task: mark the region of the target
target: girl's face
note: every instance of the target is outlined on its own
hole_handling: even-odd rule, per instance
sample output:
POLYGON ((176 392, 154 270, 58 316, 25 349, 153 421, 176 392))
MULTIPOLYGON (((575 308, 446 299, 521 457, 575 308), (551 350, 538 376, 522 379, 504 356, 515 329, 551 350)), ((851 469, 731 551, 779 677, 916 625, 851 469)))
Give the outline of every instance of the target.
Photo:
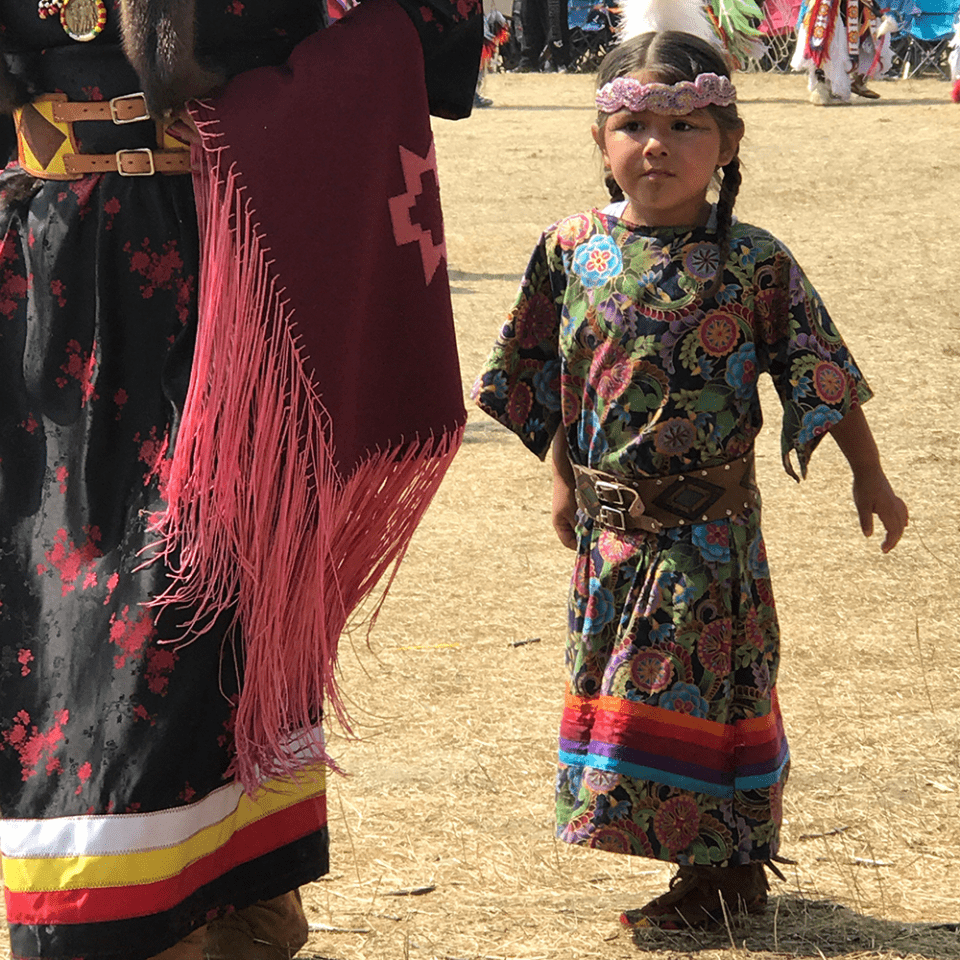
MULTIPOLYGON (((705 225, 709 214, 706 194, 715 171, 730 161, 736 154, 741 134, 723 133, 708 110, 702 109, 680 116, 623 110, 609 116, 603 128, 593 127, 593 135, 602 153, 605 166, 612 174, 627 198, 626 219, 639 225, 654 226, 705 225)), ((643 83, 651 81, 641 73, 632 75, 643 83)))

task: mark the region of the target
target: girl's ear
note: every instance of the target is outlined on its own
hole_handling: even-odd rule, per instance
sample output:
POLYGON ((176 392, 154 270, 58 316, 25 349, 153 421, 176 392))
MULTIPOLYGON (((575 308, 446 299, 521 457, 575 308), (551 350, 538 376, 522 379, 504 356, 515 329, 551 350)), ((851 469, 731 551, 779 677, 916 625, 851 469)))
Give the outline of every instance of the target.
POLYGON ((721 147, 718 162, 718 167, 725 167, 732 159, 738 155, 740 143, 744 134, 744 126, 742 120, 735 130, 722 130, 721 147))
POLYGON ((595 122, 591 127, 591 132, 594 140, 600 150, 603 160, 605 169, 610 169, 610 164, 607 152, 605 146, 603 132, 595 122))

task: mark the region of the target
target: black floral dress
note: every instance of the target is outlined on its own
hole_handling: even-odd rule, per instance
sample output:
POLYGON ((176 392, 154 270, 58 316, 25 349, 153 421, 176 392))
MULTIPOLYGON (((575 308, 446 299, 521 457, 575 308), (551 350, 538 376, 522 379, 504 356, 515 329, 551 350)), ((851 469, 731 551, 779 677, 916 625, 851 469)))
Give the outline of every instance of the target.
MULTIPOLYGON (((16 957, 140 959, 158 953, 216 915, 295 888, 328 870, 323 771, 247 796, 227 774, 233 756, 232 718, 241 679, 224 643, 235 639, 229 619, 190 626, 190 610, 158 613, 148 602, 170 585, 166 566, 149 562, 151 517, 163 507, 164 483, 189 380, 196 327, 198 240, 191 176, 90 175, 68 182, 30 180, 13 162, 0 177, 0 716, 0 845, 11 939, 16 957)), ((71 100, 102 100, 141 89, 120 48, 118 2, 108 2, 105 30, 90 43, 73 42, 55 17, 40 19, 34 0, 0 0, 0 37, 8 65, 36 94, 61 91, 71 100)), ((300 40, 324 25, 324 4, 289 0, 202 0, 198 4, 198 52, 228 75, 263 64, 281 64, 300 40)), ((431 104, 450 117, 469 113, 481 36, 472 3, 409 5, 424 47, 431 104), (450 56, 460 42, 477 55, 450 56)), ((154 142, 151 122, 120 129, 97 122, 76 125, 83 153, 104 153, 154 142)))

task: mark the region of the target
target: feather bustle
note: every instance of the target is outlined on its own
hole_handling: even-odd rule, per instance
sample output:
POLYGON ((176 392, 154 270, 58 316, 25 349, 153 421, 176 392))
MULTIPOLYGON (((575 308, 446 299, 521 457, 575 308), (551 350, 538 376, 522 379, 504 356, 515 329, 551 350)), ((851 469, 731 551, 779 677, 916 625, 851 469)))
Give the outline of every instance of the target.
POLYGON ((620 33, 622 41, 649 32, 678 31, 695 35, 713 44, 717 44, 718 40, 704 3, 699 0, 637 0, 626 0, 621 6, 622 14, 620 33))

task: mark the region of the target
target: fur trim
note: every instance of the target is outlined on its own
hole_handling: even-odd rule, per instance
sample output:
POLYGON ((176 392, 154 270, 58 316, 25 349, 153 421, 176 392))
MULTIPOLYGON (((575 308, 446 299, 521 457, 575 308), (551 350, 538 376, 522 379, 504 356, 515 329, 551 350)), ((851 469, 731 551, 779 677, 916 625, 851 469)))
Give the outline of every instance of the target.
MULTIPOLYGON (((194 46, 196 39, 196 0, 120 0, 120 30, 123 37, 123 50, 140 79, 151 113, 159 118, 182 106, 186 101, 205 96, 224 82, 223 75, 200 64, 197 60, 194 46)), ((0 113, 8 113, 32 99, 28 88, 8 71, 0 56, 0 113)))
MULTIPOLYGON (((139 76, 151 114, 161 117, 180 107, 188 100, 205 96, 223 84, 225 76, 200 64, 195 55, 196 21, 195 0, 120 0, 121 30, 124 52, 139 76)), ((0 113, 8 113, 32 99, 28 87, 11 75, 0 56, 0 113)))
POLYGON ((0 57, 0 113, 12 113, 14 109, 29 101, 30 97, 27 87, 10 74, 2 57, 0 57))
POLYGON ((196 15, 195 0, 121 0, 120 9, 124 52, 141 79, 149 108, 153 114, 160 116, 180 107, 185 101, 206 95, 223 82, 223 76, 200 65, 195 54, 196 15))

